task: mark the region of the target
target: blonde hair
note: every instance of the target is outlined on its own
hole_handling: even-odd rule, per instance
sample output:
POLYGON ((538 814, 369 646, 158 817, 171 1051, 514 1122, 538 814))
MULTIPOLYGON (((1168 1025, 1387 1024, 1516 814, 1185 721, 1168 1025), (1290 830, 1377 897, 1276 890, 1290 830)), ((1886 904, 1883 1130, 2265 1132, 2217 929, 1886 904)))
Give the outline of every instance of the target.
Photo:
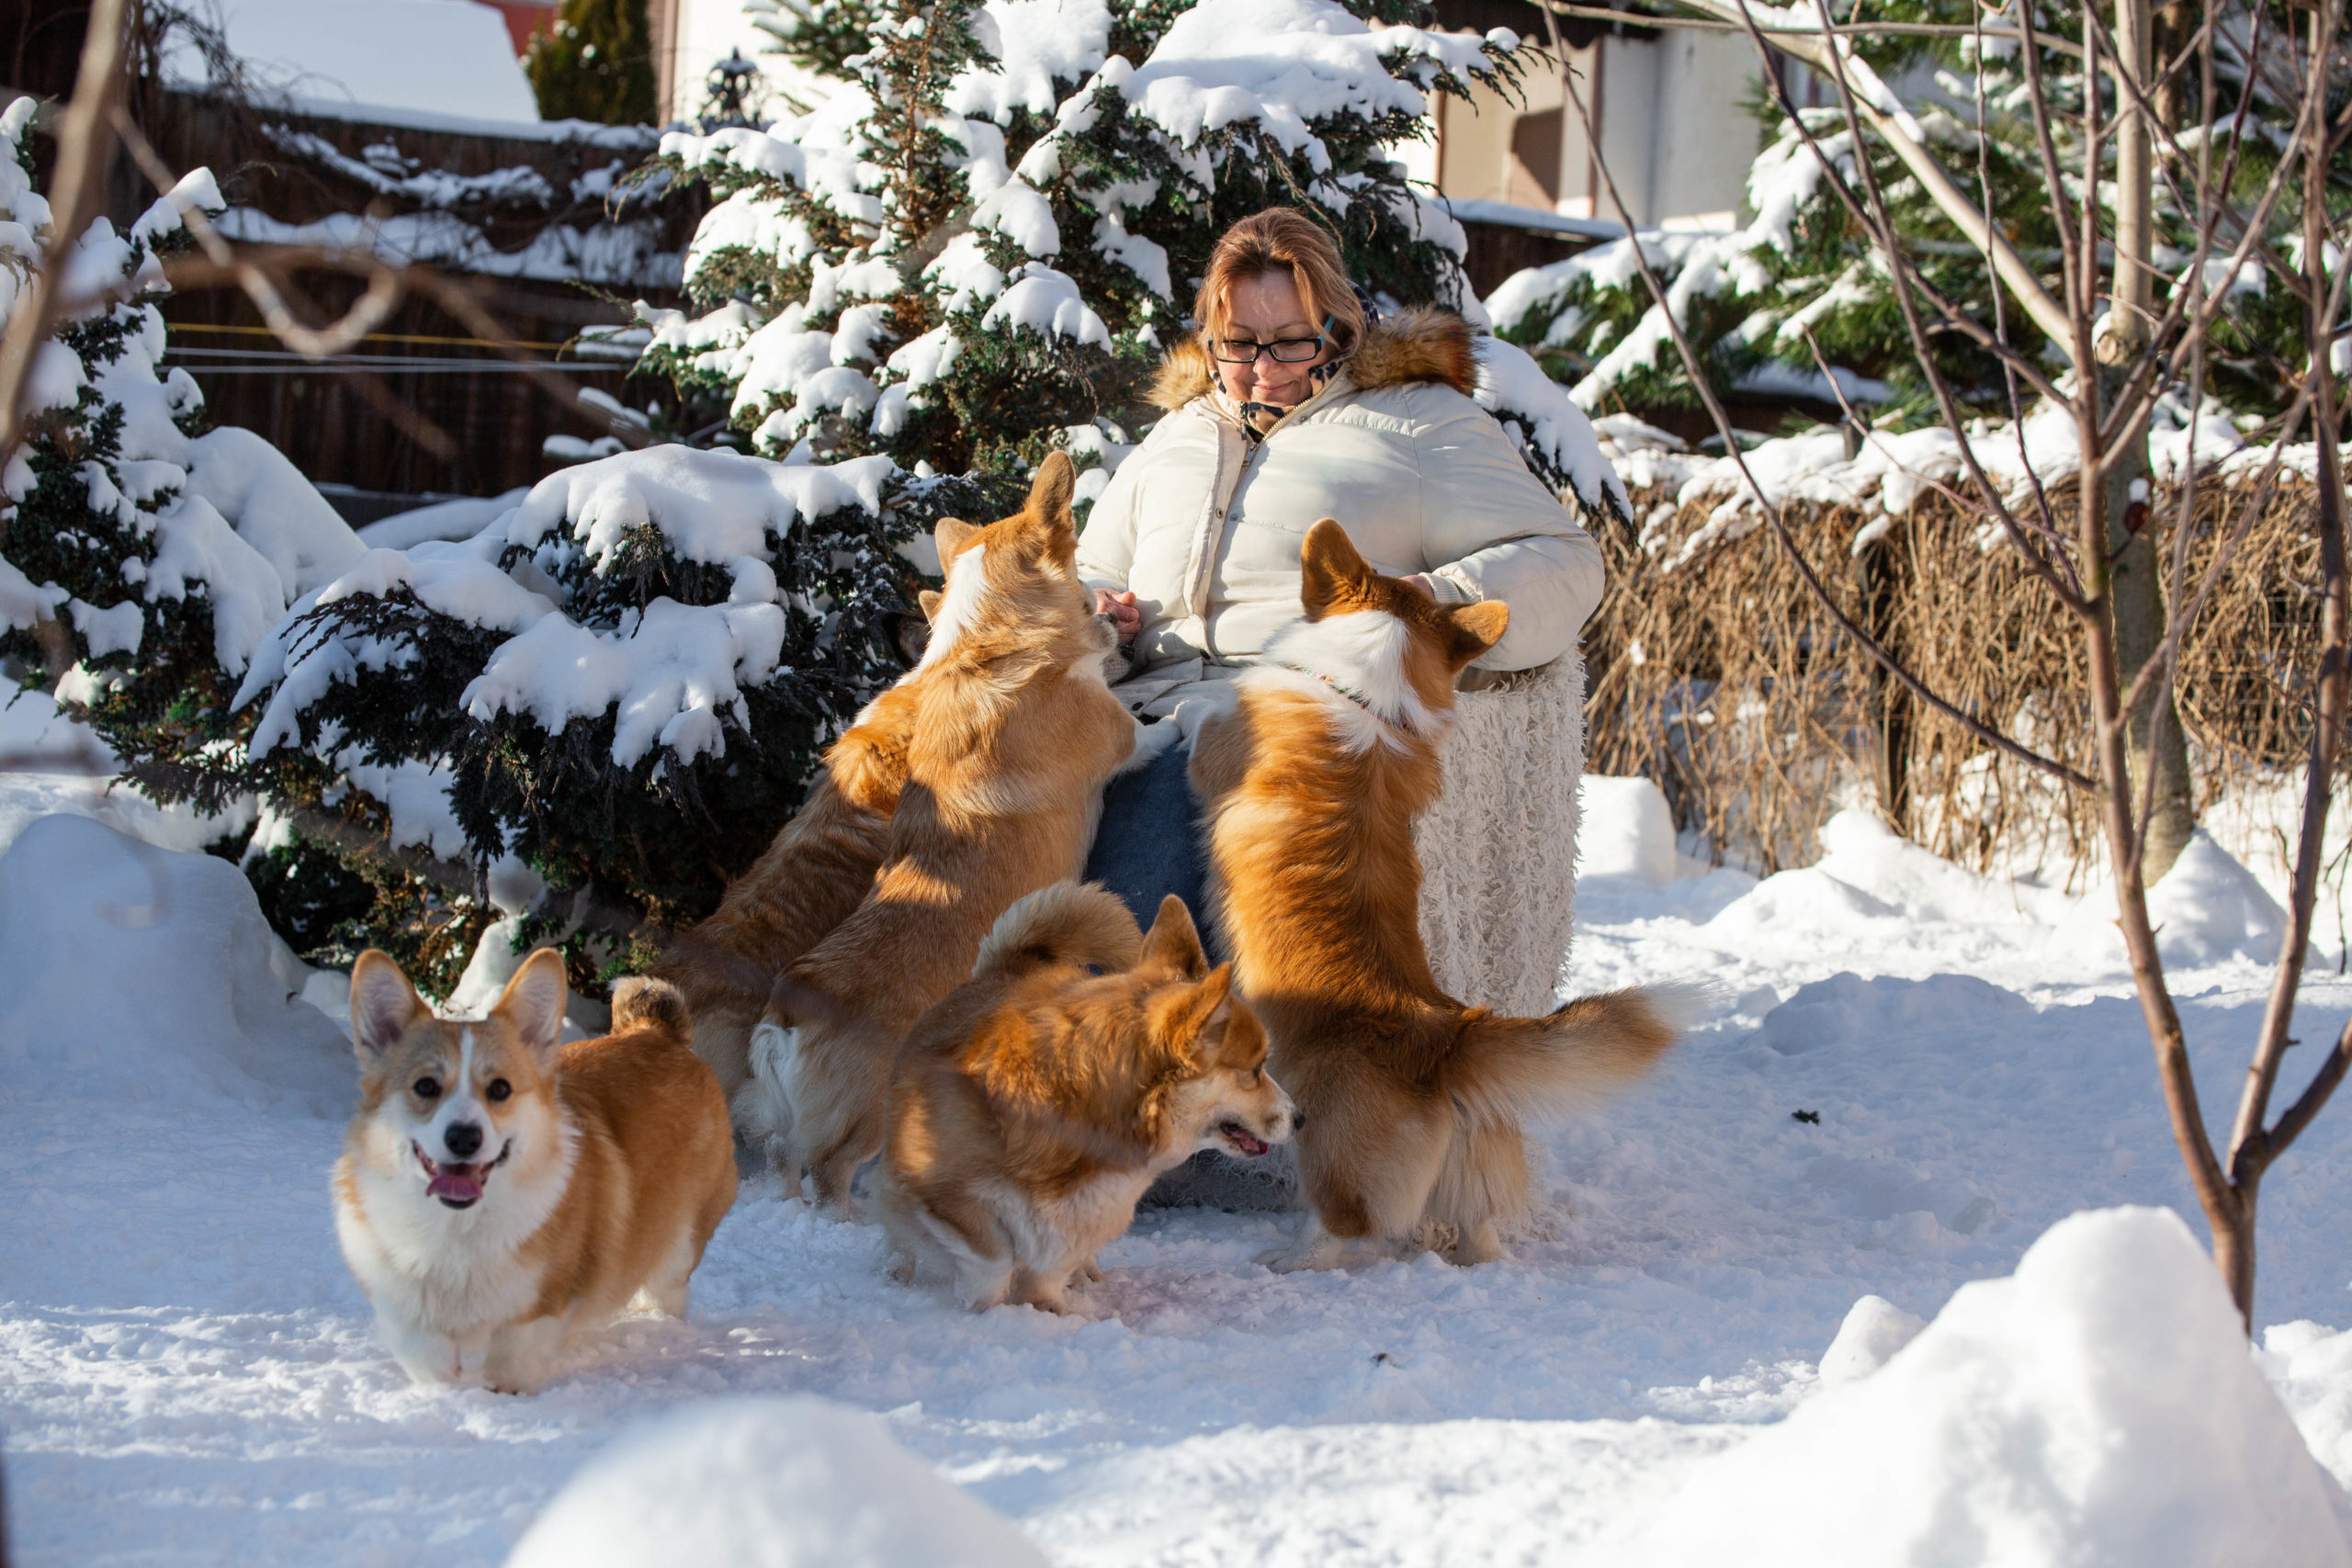
POLYGON ((1212 252, 1193 312, 1204 340, 1216 336, 1229 321, 1231 293, 1237 284, 1263 274, 1288 270, 1312 322, 1342 353, 1353 348, 1363 335, 1364 311, 1348 278, 1336 245, 1322 228, 1295 209, 1273 207, 1237 221, 1218 239, 1212 252))

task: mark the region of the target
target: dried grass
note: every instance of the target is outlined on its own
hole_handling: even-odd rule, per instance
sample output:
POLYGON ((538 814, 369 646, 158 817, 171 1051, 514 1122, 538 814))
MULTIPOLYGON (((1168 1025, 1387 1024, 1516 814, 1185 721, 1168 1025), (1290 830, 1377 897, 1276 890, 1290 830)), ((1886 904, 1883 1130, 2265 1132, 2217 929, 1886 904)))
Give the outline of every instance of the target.
MULTIPOLYGON (((1837 626, 1804 587, 1774 533, 1753 518, 1717 532, 1690 559, 1673 563, 1708 522, 1713 500, 1679 506, 1665 490, 1635 497, 1634 514, 1651 519, 1638 539, 1623 529, 1604 536, 1611 588, 1588 633, 1589 765, 1596 773, 1647 775, 1663 786, 1681 827, 1702 834, 1711 854, 1770 871, 1817 858, 1816 829, 1842 806, 1866 803, 1918 843, 1980 870, 2034 864, 2078 875, 2102 858, 2094 805, 1917 702, 1837 626)), ((2005 541, 1933 493, 1858 553, 1851 543, 1871 517, 1854 507, 1791 505, 1785 515, 1796 541, 1855 620, 1879 636, 1927 684, 1981 722, 2086 773, 2094 771, 2081 647, 2071 622, 2005 541)), ((2270 786, 2301 765, 2309 742, 2309 696, 2320 627, 2312 488, 2284 479, 2219 584, 2183 650, 2179 702, 2201 809, 2239 786, 2270 786)), ((2197 581, 2248 495, 2202 482, 2191 523, 2188 582, 2197 581)), ((2154 499, 2160 556, 2168 559, 2177 498, 2160 490, 2154 499)))

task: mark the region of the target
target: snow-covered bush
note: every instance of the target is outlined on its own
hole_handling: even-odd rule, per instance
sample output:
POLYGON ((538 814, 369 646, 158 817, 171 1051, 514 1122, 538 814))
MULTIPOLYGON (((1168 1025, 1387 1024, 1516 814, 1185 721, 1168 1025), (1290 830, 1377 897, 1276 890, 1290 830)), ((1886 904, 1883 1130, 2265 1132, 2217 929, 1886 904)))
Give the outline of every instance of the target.
MULTIPOLYGON (((0 650, 50 685, 113 747, 130 776, 152 793, 216 809, 246 784, 226 758, 241 728, 229 697, 290 601, 324 584, 362 555, 359 539, 283 456, 247 430, 205 428, 200 394, 186 371, 158 367, 164 350, 160 258, 187 244, 183 213, 223 205, 209 172, 196 171, 123 233, 101 217, 85 232, 71 262, 51 269, 71 309, 36 361, 26 440, 0 480, 0 650), (43 636, 44 621, 65 636, 43 636)), ((31 270, 47 265, 48 204, 30 186, 32 99, 18 98, 0 121, 0 318, 17 308, 31 270)))

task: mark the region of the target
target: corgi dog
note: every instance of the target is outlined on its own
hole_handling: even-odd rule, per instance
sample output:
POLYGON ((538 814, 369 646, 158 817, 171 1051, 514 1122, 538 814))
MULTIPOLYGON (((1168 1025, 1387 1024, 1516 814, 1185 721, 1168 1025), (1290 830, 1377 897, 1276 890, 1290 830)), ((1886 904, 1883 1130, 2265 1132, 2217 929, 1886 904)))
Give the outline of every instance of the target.
POLYGON ((1104 661, 1116 635, 1077 575, 1070 509, 1075 470, 1064 453, 1043 462, 1023 511, 981 527, 944 519, 936 530, 947 582, 924 658, 909 687, 916 701, 904 780, 874 886, 860 907, 778 979, 752 1037, 749 1078, 735 1098, 737 1125, 772 1157, 792 1195, 805 1168, 820 1205, 847 1213, 854 1172, 883 1145, 883 1106, 893 1055, 910 1023, 967 976, 985 934, 1015 898, 1078 874, 1091 845, 1107 778, 1174 743, 1174 726, 1141 726, 1107 689, 1104 661))
POLYGON ((690 1277, 737 1190, 726 1102, 710 1070, 687 1046, 688 1015, 677 990, 660 981, 625 980, 616 988, 610 1036, 560 1044, 567 985, 560 955, 542 948, 521 966, 487 1018, 464 1023, 435 1018, 393 960, 375 949, 361 953, 353 972, 351 1024, 361 1071, 361 1104, 349 1127, 333 1186, 342 1251, 374 1308, 381 1337, 415 1382, 481 1384, 510 1393, 536 1388, 571 1333, 598 1325, 637 1300, 673 1316, 684 1314, 690 1277))
POLYGON ((1449 998, 1434 980, 1419 930, 1421 872, 1412 839, 1413 818, 1438 800, 1456 673, 1502 636, 1509 617, 1503 604, 1441 604, 1366 564, 1336 521, 1324 518, 1308 530, 1302 547, 1304 617, 1270 640, 1262 661, 1238 677, 1234 706, 1199 724, 1189 767, 1211 848, 1211 897, 1244 994, 1270 1033, 1272 1065, 1307 1117, 1295 1151, 1311 1217, 1295 1245, 1260 1259, 1278 1270, 1342 1267, 1428 1247, 1465 1266, 1502 1256, 1498 1229, 1525 1214, 1530 1193, 1521 1118, 1566 1111, 1640 1076, 1676 1039, 1677 998, 1630 990, 1580 998, 1543 1018, 1503 1018, 1449 998))
POLYGON ((919 701, 913 671, 866 705, 854 724, 826 750, 814 789, 748 872, 729 885, 717 910, 675 939, 649 973, 678 988, 693 1016, 692 1047, 709 1066, 730 1098, 749 1077, 750 1040, 775 978, 842 922, 867 896, 884 856, 888 829, 906 775, 906 750, 919 701))
POLYGON ((1169 895, 1147 936, 1119 899, 1094 884, 1062 883, 1023 897, 1007 910, 984 942, 970 981, 933 1008, 912 1029, 895 1064, 888 1105, 889 1127, 876 1202, 902 1281, 944 1273, 962 1303, 977 1312, 1010 1301, 1063 1313, 1074 1280, 1098 1278, 1096 1250, 1127 1230, 1138 1200, 1159 1175, 1204 1147, 1253 1158, 1289 1138, 1298 1120, 1288 1096, 1266 1071, 1266 1034, 1233 989, 1230 964, 1211 970, 1184 903, 1169 895))

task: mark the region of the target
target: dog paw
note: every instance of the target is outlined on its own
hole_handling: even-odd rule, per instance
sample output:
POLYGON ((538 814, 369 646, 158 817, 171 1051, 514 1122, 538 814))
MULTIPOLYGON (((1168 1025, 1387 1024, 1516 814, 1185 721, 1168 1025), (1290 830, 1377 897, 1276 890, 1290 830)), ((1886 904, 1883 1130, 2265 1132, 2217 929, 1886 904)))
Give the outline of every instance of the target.
POLYGON ((1184 699, 1176 705, 1168 722, 1172 724, 1187 745, 1193 741, 1204 723, 1227 712, 1234 705, 1228 700, 1197 696, 1184 699))

